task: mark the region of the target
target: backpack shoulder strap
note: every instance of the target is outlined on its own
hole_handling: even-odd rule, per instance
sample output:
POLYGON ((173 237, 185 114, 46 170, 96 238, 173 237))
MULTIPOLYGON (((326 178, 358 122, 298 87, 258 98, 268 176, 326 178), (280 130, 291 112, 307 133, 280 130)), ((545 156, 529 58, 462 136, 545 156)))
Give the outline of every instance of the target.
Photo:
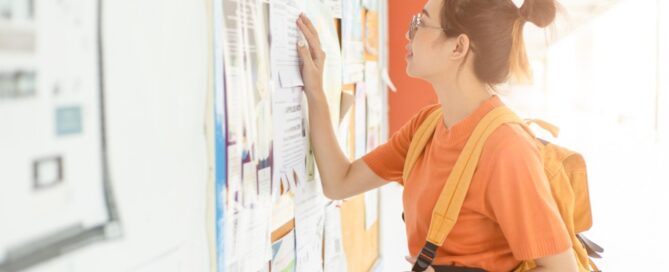
POLYGON ((411 171, 417 160, 422 153, 428 141, 431 139, 436 127, 441 119, 442 112, 441 107, 439 107, 428 115, 428 116, 421 124, 414 134, 411 141, 405 160, 403 171, 403 180, 407 180, 411 171))
POLYGON ((433 210, 430 226, 428 232, 426 245, 424 246, 412 271, 424 271, 432 262, 436 254, 436 249, 442 245, 455 224, 457 220, 483 148, 488 137, 500 126, 505 123, 518 123, 524 125, 523 120, 505 106, 500 106, 489 112, 477 125, 468 140, 458 158, 451 173, 442 189, 440 196, 433 210))
MULTIPOLYGON (((439 123, 442 112, 441 108, 439 107, 429 114, 427 118, 423 120, 420 126, 416 131, 413 136, 405 160, 403 170, 403 180, 407 180, 416 162, 424 150, 425 147, 430 140, 436 128, 439 123)), ((532 123, 540 124, 542 128, 549 129, 543 126, 543 124, 550 125, 552 129, 554 126, 540 120, 533 119, 522 122, 519 117, 515 122, 520 124, 531 137, 535 138, 534 133, 530 130, 528 125, 532 123)), ((550 130, 552 134, 556 135, 557 132, 550 130)))
POLYGON ((500 126, 505 123, 524 123, 510 109, 504 106, 500 106, 491 111, 479 122, 468 140, 444 186, 437 202, 433 210, 433 214, 427 239, 431 242, 441 245, 457 220, 461 207, 467 192, 483 148, 488 137, 500 126))

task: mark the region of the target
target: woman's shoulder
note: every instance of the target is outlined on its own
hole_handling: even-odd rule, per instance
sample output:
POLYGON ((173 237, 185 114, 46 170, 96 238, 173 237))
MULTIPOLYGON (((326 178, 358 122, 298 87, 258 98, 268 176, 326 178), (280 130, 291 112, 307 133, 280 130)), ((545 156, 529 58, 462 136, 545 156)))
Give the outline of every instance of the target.
POLYGON ((493 160, 498 159, 505 159, 522 158, 540 156, 540 149, 539 142, 522 127, 522 125, 514 123, 506 123, 497 128, 489 137, 483 149, 482 158, 486 157, 493 160))
POLYGON ((478 169, 479 177, 486 182, 481 184, 488 184, 494 180, 505 184, 535 182, 540 179, 535 178, 541 176, 544 172, 541 148, 538 141, 525 131, 521 124, 507 123, 497 128, 490 136, 486 142, 479 160, 478 169))

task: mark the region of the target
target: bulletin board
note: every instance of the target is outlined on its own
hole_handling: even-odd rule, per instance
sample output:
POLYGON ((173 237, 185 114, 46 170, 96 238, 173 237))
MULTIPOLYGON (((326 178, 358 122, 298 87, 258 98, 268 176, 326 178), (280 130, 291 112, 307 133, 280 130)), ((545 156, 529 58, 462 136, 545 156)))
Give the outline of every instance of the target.
MULTIPOLYGON (((370 271, 373 267, 378 259, 379 255, 379 227, 378 220, 368 228, 366 222, 367 204, 364 194, 349 199, 342 204, 341 208, 343 243, 347 258, 348 271, 370 271)), ((355 116, 355 111, 359 109, 355 104, 355 94, 356 84, 348 84, 343 87, 342 112, 349 112, 350 116, 355 116)), ((355 142, 358 131, 356 131, 355 120, 344 118, 344 125, 349 125, 349 133, 347 136, 350 142, 355 142)), ((354 161, 356 152, 356 144, 349 145, 348 155, 350 153, 349 159, 354 161)))
POLYGON ((299 59, 296 54, 296 42, 302 38, 295 25, 298 15, 304 12, 318 29, 323 51, 327 54, 323 81, 332 121, 340 146, 351 160, 357 159, 381 143, 382 88, 379 67, 379 26, 378 1, 362 0, 347 1, 337 0, 312 1, 306 0, 213 0, 214 97, 216 202, 216 271, 372 271, 379 258, 378 189, 343 201, 332 201, 324 197, 309 138, 308 105, 303 94, 299 59))
POLYGON ((347 201, 342 207, 342 225, 343 241, 348 263, 348 271, 369 271, 373 269, 379 257, 379 225, 378 220, 370 229, 366 229, 364 219, 365 204, 364 200, 364 196, 357 196, 347 201))

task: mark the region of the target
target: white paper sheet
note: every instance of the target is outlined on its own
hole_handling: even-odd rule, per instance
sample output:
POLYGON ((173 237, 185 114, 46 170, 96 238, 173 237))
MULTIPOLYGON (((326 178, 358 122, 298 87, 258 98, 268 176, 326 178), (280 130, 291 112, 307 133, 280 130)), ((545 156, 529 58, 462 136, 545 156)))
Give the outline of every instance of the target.
POLYGON ((325 198, 323 196, 320 182, 315 180, 311 180, 301 185, 297 190, 295 198, 296 202, 295 211, 295 225, 297 257, 297 271, 322 271, 323 263, 322 255, 323 243, 323 235, 325 198))
POLYGON ((306 148, 307 142, 306 133, 306 117, 303 111, 302 88, 299 87, 295 88, 278 88, 273 95, 273 116, 274 144, 274 167, 275 171, 273 183, 284 187, 284 192, 292 190, 299 184, 306 181, 306 167, 305 163, 307 152, 306 148))
POLYGON ((365 84, 363 83, 356 84, 355 101, 354 119, 355 127, 355 159, 359 159, 366 154, 366 144, 367 140, 366 136, 367 130, 367 110, 366 101, 365 84))
POLYGON ((270 27, 272 35, 272 53, 274 69, 281 88, 288 88, 292 87, 303 86, 300 70, 298 53, 297 52, 297 43, 299 39, 304 39, 300 34, 296 22, 302 9, 295 0, 274 0, 270 2, 270 27))
POLYGON ((227 231, 224 242, 225 250, 225 271, 256 271, 260 270, 265 262, 269 260, 270 242, 270 209, 268 202, 262 203, 258 202, 253 208, 244 208, 236 213, 226 212, 226 217, 225 226, 227 231))
POLYGON ((259 195, 260 201, 271 201, 271 187, 270 189, 271 181, 271 167, 266 167, 266 168, 259 169, 257 174, 258 176, 259 195))
POLYGON ((243 193, 242 202, 244 207, 250 207, 254 205, 258 202, 257 172, 257 164, 253 162, 248 162, 243 164, 243 179, 242 183, 243 189, 243 193))
MULTIPOLYGON (((241 1, 223 1, 224 18, 223 22, 224 26, 223 45, 223 49, 225 70, 226 108, 227 118, 228 142, 235 143, 242 141, 243 125, 243 96, 246 91, 243 74, 244 65, 243 60, 243 54, 244 46, 242 34, 242 18, 237 15, 237 11, 241 9, 241 1)), ((241 151, 234 151, 240 154, 241 151)))
POLYGON ((243 257, 244 263, 244 271, 257 271, 261 269, 264 263, 270 260, 269 254, 271 246, 270 217, 270 207, 266 201, 257 205, 250 210, 247 225, 248 227, 243 231, 247 232, 244 234, 245 238, 241 244, 246 244, 246 250, 243 257))
POLYGON ((232 211, 237 211, 241 209, 243 199, 242 176, 242 161, 241 156, 240 145, 236 143, 228 144, 227 151, 227 177, 226 181, 227 191, 227 200, 228 198, 227 208, 232 211))
POLYGON ((333 17, 338 18, 342 18, 342 0, 321 0, 331 11, 333 17))
POLYGON ((378 0, 362 0, 362 4, 366 9, 374 11, 378 10, 378 4, 379 6, 378 0))
POLYGON ((342 19, 342 54, 344 66, 343 67, 343 80, 344 84, 359 82, 363 80, 364 74, 364 45, 362 37, 363 26, 362 15, 362 6, 360 0, 347 0, 342 3, 343 10, 342 19))
POLYGON ((343 245, 343 239, 341 229, 341 217, 340 208, 333 204, 326 207, 324 233, 324 272, 347 272, 347 263, 343 245))
POLYGON ((273 254, 271 263, 272 265, 272 271, 283 272, 292 272, 296 271, 295 248, 295 235, 294 231, 292 231, 276 242, 272 246, 272 250, 273 254))
POLYGON ((373 61, 367 61, 365 64, 365 85, 367 104, 367 151, 372 150, 380 144, 383 108, 383 100, 382 96, 384 90, 381 89, 381 71, 379 70, 378 63, 373 61))

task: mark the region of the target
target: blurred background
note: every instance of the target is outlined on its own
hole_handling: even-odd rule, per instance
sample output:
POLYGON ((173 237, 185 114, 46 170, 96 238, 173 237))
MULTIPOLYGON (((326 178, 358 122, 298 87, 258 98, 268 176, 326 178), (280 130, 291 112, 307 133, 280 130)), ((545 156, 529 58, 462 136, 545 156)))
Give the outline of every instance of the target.
MULTIPOLYGON (((118 0, 97 2, 90 0, 0 0, 0 271, 208 271, 216 269, 213 174, 213 106, 214 67, 213 1, 209 0, 118 0)), ((587 161, 594 225, 585 235, 605 248, 603 259, 594 260, 603 271, 661 271, 669 242, 669 196, 669 2, 662 0, 561 0, 562 10, 553 28, 548 31, 527 24, 525 36, 534 77, 532 84, 499 86, 499 96, 523 116, 547 120, 561 128, 559 138, 549 140, 582 153, 587 161)), ((421 10, 425 1, 391 0, 379 1, 380 43, 387 48, 379 63, 388 70, 383 95, 385 113, 382 136, 386 137, 400 128, 418 109, 437 101, 428 83, 405 76, 405 33, 412 16, 421 10), (396 90, 385 89, 392 82, 396 90)), ((407 253, 401 201, 402 187, 392 183, 381 188, 378 200, 379 219, 378 260, 373 271, 408 271, 404 257, 407 253)))

